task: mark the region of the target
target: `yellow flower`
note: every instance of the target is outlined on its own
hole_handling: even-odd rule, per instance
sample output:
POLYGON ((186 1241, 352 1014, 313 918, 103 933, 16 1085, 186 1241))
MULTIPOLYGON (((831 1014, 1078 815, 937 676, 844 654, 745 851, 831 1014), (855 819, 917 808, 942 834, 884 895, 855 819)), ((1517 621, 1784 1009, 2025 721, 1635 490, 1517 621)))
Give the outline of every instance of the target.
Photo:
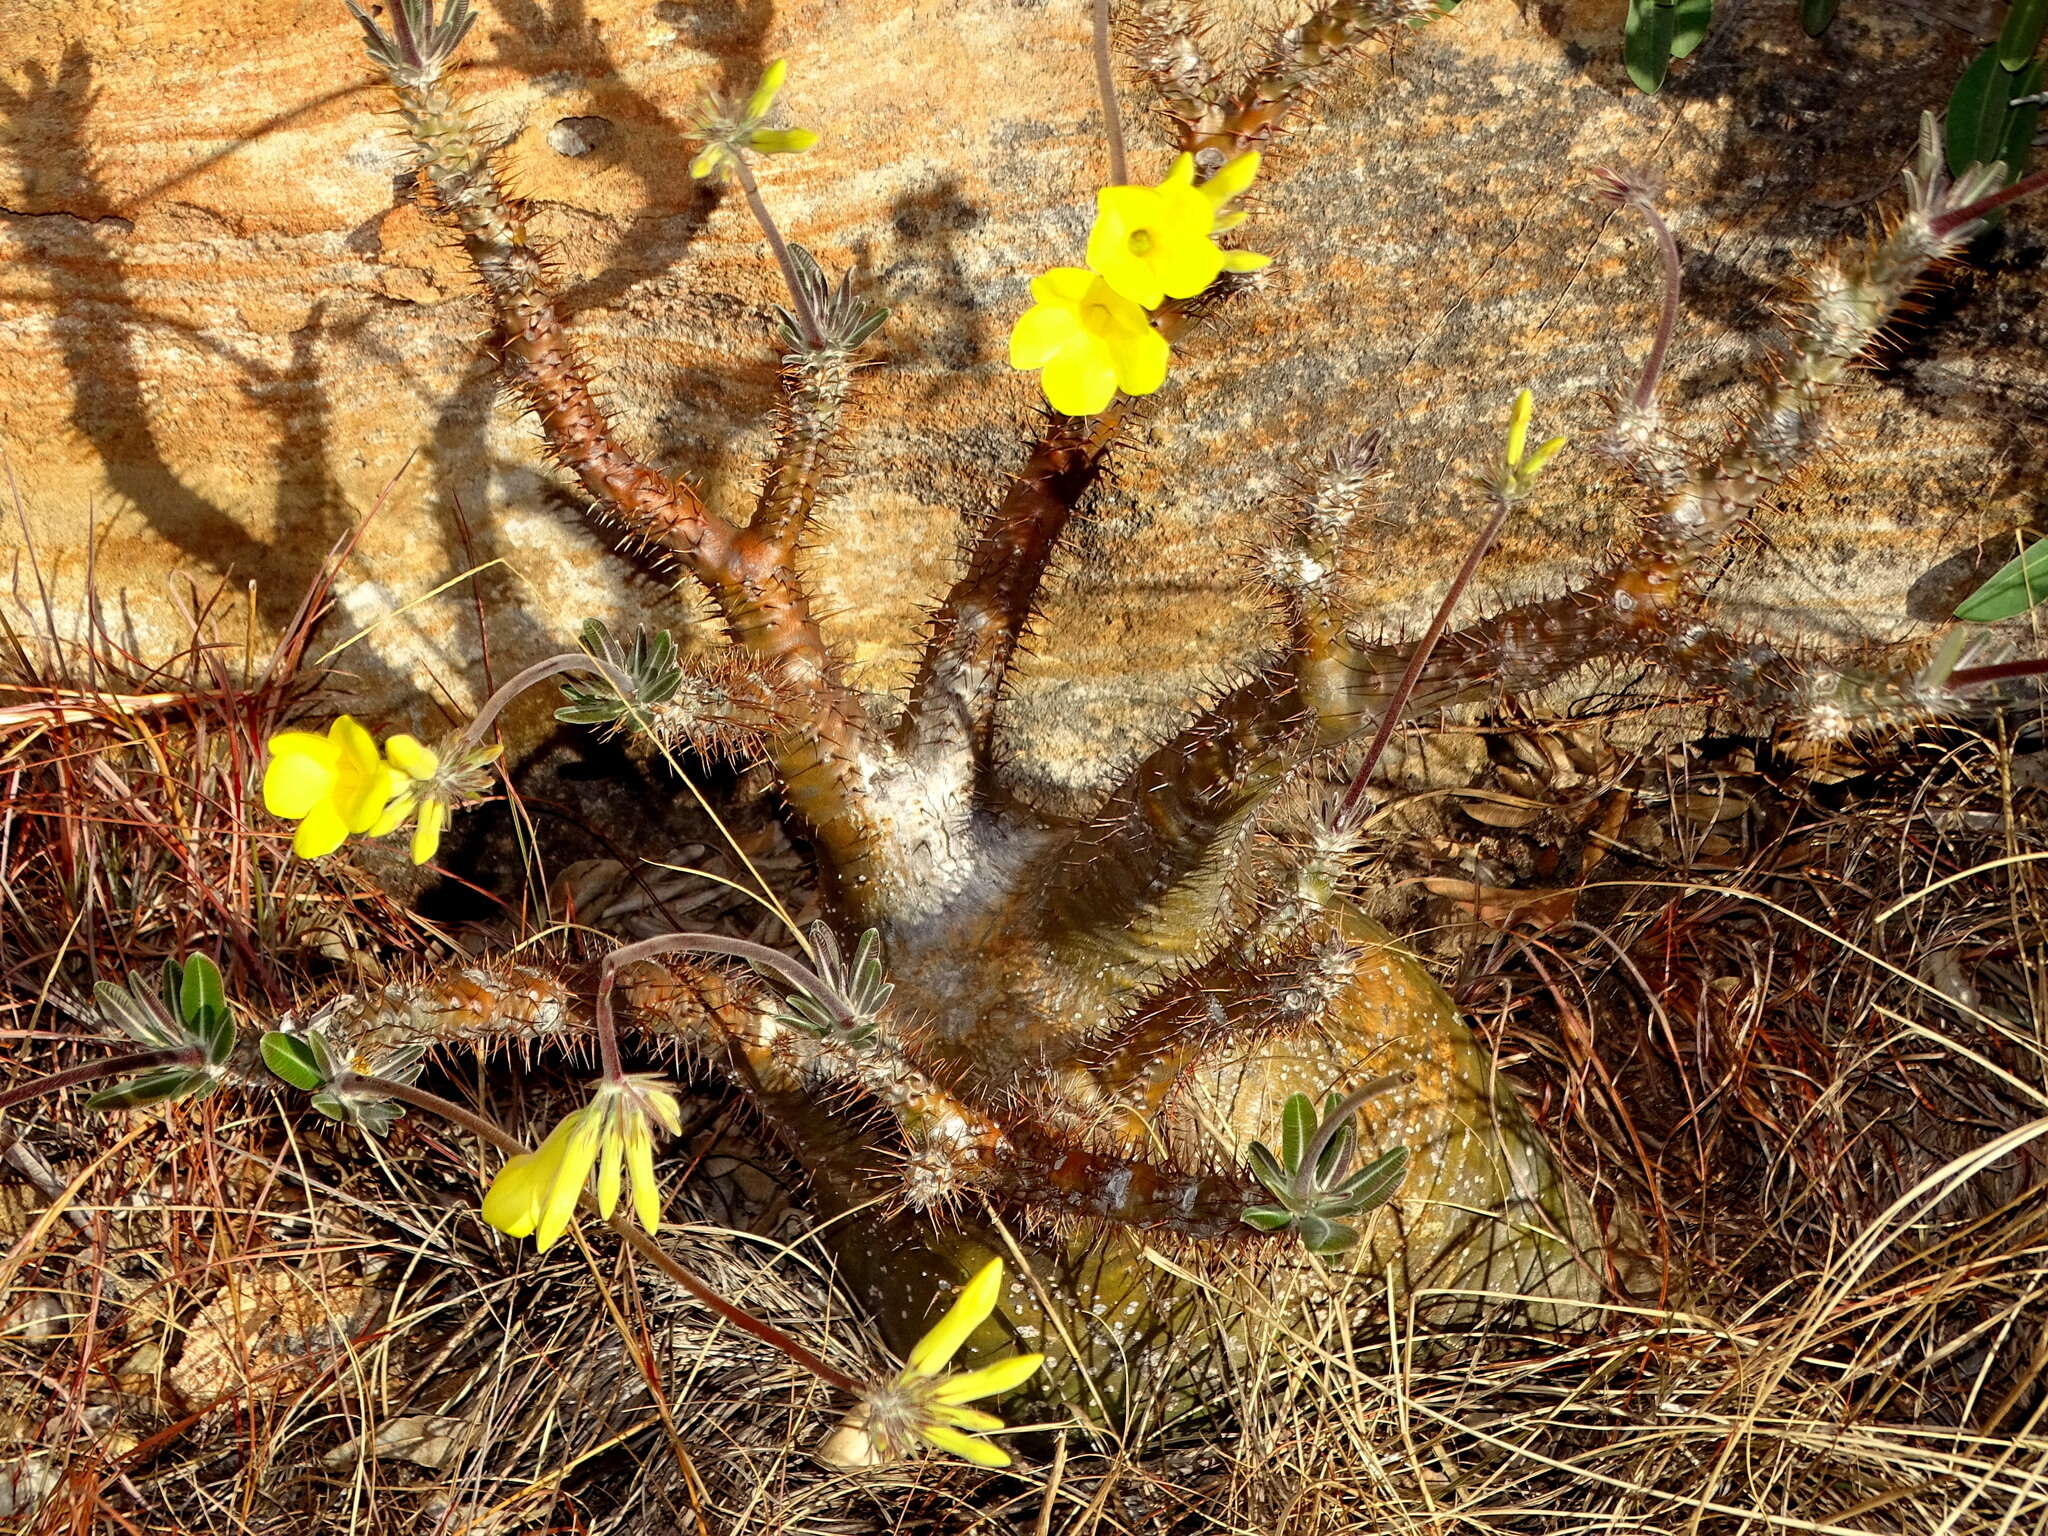
POLYGON ((1549 438, 1532 453, 1526 453, 1528 431, 1533 417, 1533 394, 1525 388, 1518 395, 1512 408, 1503 463, 1489 483, 1497 495, 1507 500, 1520 500, 1528 495, 1537 477, 1555 454, 1565 446, 1567 439, 1562 436, 1549 438))
POLYGON ((658 1230, 661 1202, 652 1164, 652 1121, 658 1121, 668 1135, 680 1132, 680 1116, 672 1090, 659 1078, 631 1075, 598 1086, 589 1104, 564 1117, 537 1150, 508 1158, 481 1202, 484 1221, 515 1238, 534 1236, 538 1250, 545 1251, 565 1234, 595 1166, 598 1173, 597 1203, 602 1216, 609 1220, 619 1204, 623 1172, 630 1180, 635 1214, 644 1231, 658 1230))
POLYGON ((688 166, 692 179, 715 178, 734 166, 742 148, 765 154, 802 153, 818 143, 820 135, 808 129, 769 129, 761 126, 786 78, 787 62, 779 59, 768 65, 750 98, 736 110, 727 103, 713 101, 709 118, 697 129, 705 144, 688 166))
POLYGON ((1018 319, 1009 339, 1009 362, 1018 370, 1043 369, 1042 386, 1054 409, 1075 417, 1103 411, 1118 390, 1131 395, 1150 394, 1164 382, 1170 351, 1167 341, 1152 328, 1145 311, 1093 273, 1061 266, 1033 280, 1031 293, 1037 302, 1018 319))
POLYGON ((264 806, 273 815, 299 823, 292 845, 301 858, 318 858, 334 851, 352 834, 369 832, 379 821, 398 786, 368 731, 346 714, 332 721, 326 736, 298 730, 279 733, 268 741, 269 760, 263 783, 264 806))
POLYGON ((1194 182, 1194 157, 1182 153, 1158 187, 1110 186, 1097 192, 1097 217, 1087 243, 1087 262, 1118 294, 1147 309, 1157 308, 1166 297, 1187 298, 1203 292, 1224 270, 1249 271, 1267 265, 1268 258, 1247 252, 1224 252, 1211 236, 1242 221, 1243 215, 1223 212, 1224 206, 1247 187, 1257 169, 1257 154, 1238 156, 1199 188, 1194 182))
POLYGON ((991 1431, 1006 1427, 999 1416, 963 1405, 1014 1389, 1038 1371, 1045 1357, 1037 1352, 1008 1356, 971 1371, 947 1375, 943 1370, 963 1344, 990 1317, 1004 1284, 1004 1263, 1000 1257, 992 1259, 968 1281, 946 1314, 913 1346, 903 1371, 872 1386, 863 1402, 820 1451, 828 1459, 844 1465, 872 1465, 904 1455, 918 1441, 985 1467, 1006 1467, 1012 1459, 1005 1450, 967 1431, 991 1431))

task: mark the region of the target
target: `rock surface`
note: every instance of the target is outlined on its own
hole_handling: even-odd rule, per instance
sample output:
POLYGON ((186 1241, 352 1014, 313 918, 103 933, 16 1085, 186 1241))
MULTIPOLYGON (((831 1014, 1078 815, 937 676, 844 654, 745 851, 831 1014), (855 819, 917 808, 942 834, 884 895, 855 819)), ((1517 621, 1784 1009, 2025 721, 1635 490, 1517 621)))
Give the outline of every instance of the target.
MULTIPOLYGON (((582 619, 673 615, 660 574, 620 563, 537 454, 534 432, 497 398, 478 342, 484 313, 447 242, 412 203, 402 150, 340 0, 225 8, 195 0, 0 0, 12 60, 0 73, 0 434, 40 576, 75 623, 88 574, 147 647, 176 637, 185 578, 248 585, 257 633, 287 619, 323 553, 390 487, 343 578, 336 639, 375 626, 337 662, 359 676, 363 712, 433 727, 441 694, 470 703, 481 682, 473 569, 498 670, 566 646, 582 619)), ((1689 279, 1673 395, 1701 437, 1724 429, 1782 297, 1830 238, 1858 230, 1978 43, 1950 18, 1851 4, 1822 41, 1805 40, 1787 3, 1724 22, 1654 100, 1621 75, 1618 4, 1468 2, 1449 20, 1357 60, 1311 126, 1274 154, 1245 243, 1281 256, 1263 291, 1188 344, 1136 453, 1060 568, 1012 719, 1019 750, 1057 782, 1085 782, 1262 641, 1267 625, 1247 578, 1262 511, 1301 460, 1364 428, 1388 430, 1398 474, 1360 577, 1361 602, 1390 629, 1420 625, 1474 528, 1460 473, 1494 445, 1514 389, 1536 387, 1542 428, 1595 437, 1606 392, 1639 363, 1654 316, 1653 262, 1638 228, 1582 197, 1589 167, 1623 160, 1663 172, 1689 279)), ((772 393, 775 272, 741 203, 688 181, 688 124, 704 89, 746 89, 766 59, 788 56, 787 120, 823 131, 818 149, 765 166, 766 191, 790 233, 893 305, 813 570, 849 655, 877 688, 908 671, 920 610, 947 581, 958 518, 998 495, 1035 408, 1035 382, 1003 365, 1003 341, 1033 272, 1077 259, 1103 163, 1083 0, 483 0, 465 77, 505 133, 507 159, 556 252, 567 311, 632 437, 730 511, 750 498, 772 393)), ((1842 406, 1837 447, 1767 514, 1721 588, 1739 619, 1786 636, 1907 632, 2005 556, 2041 491, 2044 212, 2021 208, 1968 276, 1842 406)), ((1626 528, 1636 502, 1587 451, 1570 454, 1489 564, 1480 601, 1558 589, 1626 528)), ((1127 74, 1136 173, 1155 177, 1167 159, 1127 74)), ((1258 3, 1215 4, 1220 55, 1258 3)))

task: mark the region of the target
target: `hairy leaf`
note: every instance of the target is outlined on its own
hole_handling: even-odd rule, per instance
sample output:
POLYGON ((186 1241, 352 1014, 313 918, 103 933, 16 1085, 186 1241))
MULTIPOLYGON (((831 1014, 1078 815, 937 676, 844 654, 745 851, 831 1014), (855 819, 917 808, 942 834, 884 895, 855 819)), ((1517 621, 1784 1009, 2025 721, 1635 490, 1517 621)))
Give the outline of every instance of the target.
POLYGON ((304 1038, 282 1031, 265 1032, 259 1044, 264 1063, 276 1076, 300 1090, 310 1092, 320 1089, 325 1082, 311 1046, 304 1038))
POLYGON ((211 1089, 215 1081, 207 1074, 187 1067, 176 1066, 156 1069, 100 1090, 85 1100, 85 1109, 103 1111, 139 1107, 203 1093, 211 1089))

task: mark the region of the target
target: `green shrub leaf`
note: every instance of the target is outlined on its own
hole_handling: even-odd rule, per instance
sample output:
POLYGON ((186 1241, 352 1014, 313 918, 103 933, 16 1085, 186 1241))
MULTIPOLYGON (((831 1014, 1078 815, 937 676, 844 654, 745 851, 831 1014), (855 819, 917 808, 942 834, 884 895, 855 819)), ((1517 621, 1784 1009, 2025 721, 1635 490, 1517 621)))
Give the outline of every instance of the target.
POLYGON ((2048 537, 2035 542, 1995 573, 1955 609, 1955 617, 1966 622, 1989 623, 2017 617, 2048 597, 2048 537))
POLYGON ((1653 0, 1630 0, 1624 34, 1624 61, 1631 79, 1645 94, 1655 94, 1663 84, 1668 70, 1676 28, 1676 6, 1659 5, 1653 0))
POLYGON ((2048 21, 2048 0, 2011 0, 1996 48, 1998 62, 2008 72, 2019 73, 2032 63, 2048 21))
POLYGON ((1704 38, 1712 19, 1713 0, 1677 0, 1673 7, 1673 31, 1670 52, 1672 58, 1681 59, 1690 56, 1704 38))
POLYGON ((1951 174, 1960 175, 1972 165, 1999 159, 2007 134, 2017 76, 2001 67, 1995 46, 1978 56, 1966 70, 1952 92, 1945 123, 1946 157, 1951 174))
POLYGON ((1802 28, 1811 37, 1820 37, 1832 23, 1836 15, 1838 0, 1801 0, 1800 17, 1802 28))

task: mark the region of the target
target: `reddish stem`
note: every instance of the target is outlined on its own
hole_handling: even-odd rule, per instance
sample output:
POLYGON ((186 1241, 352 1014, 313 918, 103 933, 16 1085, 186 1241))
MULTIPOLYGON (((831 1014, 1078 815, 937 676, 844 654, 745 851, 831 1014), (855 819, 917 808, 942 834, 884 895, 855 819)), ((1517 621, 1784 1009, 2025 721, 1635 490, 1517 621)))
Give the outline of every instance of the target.
POLYGON ((1333 831, 1349 831, 1359 819, 1369 780, 1386 748, 1408 702, 1413 695, 1427 663, 1463 593, 1499 533, 1510 510, 1510 501, 1500 496, 1484 530, 1473 545, 1423 636, 1412 650, 1406 668, 1383 713, 1373 739, 1332 821, 1333 831))
POLYGON ((1969 205, 1939 216, 1930 221, 1930 229, 1936 238, 1945 238, 1958 227, 1983 217, 2048 186, 2048 170, 2042 170, 2022 179, 1969 205))
POLYGON ((36 1078, 0 1093, 0 1113, 27 1100, 105 1077, 172 1064, 202 1065, 202 1054, 191 1047, 137 1051, 78 1065, 66 1070, 36 1078))
POLYGON ((2048 660, 2038 659, 1994 664, 1956 670, 1949 674, 1945 684, 1952 688, 1971 688, 2019 678, 2048 675, 2048 660))

